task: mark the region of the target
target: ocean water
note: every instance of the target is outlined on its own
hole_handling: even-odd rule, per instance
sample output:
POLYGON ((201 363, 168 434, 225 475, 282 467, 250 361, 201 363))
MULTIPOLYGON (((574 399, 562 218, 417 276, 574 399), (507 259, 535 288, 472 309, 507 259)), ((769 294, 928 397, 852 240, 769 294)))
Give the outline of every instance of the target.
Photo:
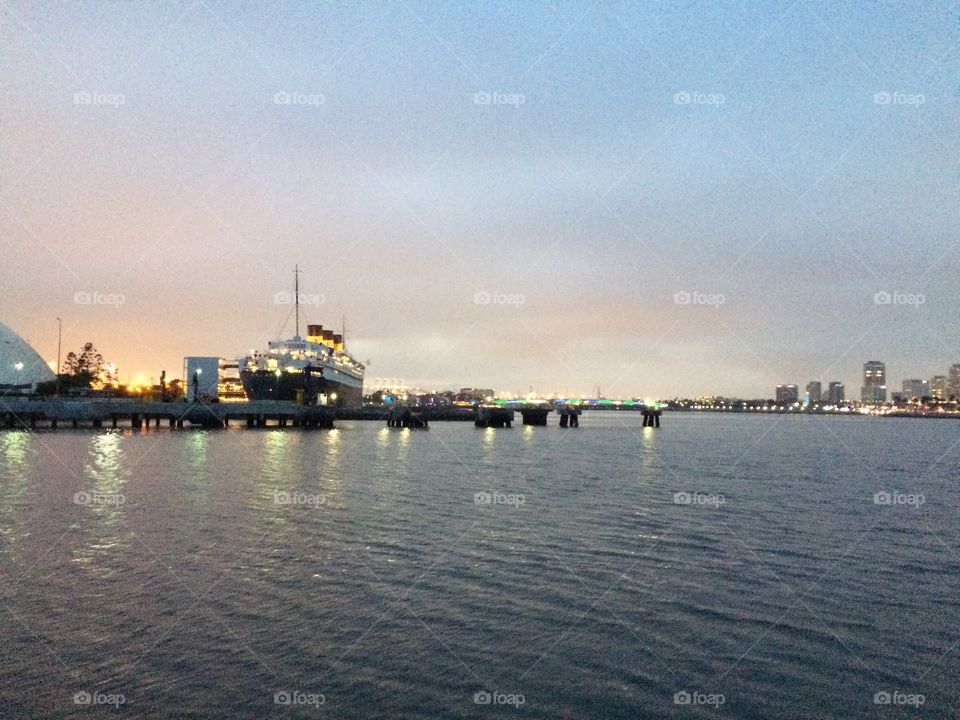
POLYGON ((960 704, 959 422, 926 420, 666 413, 660 430, 643 429, 638 414, 594 412, 577 428, 477 429, 466 423, 434 423, 428 432, 387 429, 376 423, 344 422, 334 431, 280 429, 0 432, 0 717, 461 718, 797 718, 954 717, 960 704))

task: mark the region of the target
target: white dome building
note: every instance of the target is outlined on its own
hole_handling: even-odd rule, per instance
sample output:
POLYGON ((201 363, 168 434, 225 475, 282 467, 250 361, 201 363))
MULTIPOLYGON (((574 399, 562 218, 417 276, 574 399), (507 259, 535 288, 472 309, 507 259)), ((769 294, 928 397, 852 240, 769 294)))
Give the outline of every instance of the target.
POLYGON ((34 388, 37 383, 55 380, 55 375, 46 362, 32 347, 11 329, 0 323, 0 389, 13 387, 34 388))

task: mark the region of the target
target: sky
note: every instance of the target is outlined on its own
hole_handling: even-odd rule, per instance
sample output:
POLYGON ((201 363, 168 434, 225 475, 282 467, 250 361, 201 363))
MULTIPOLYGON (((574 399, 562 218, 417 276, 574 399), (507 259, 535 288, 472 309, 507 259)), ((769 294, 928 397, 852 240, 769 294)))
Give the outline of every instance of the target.
POLYGON ((400 383, 423 388, 489 387, 501 391, 640 397, 711 395, 770 397, 776 384, 839 380, 857 397, 863 361, 886 360, 890 387, 909 377, 928 378, 960 360, 960 234, 958 228, 960 4, 950 3, 682 2, 232 2, 0 2, 0 318, 53 361, 62 317, 64 354, 91 340, 127 381, 178 377, 186 355, 235 357, 294 331, 288 301, 298 263, 305 320, 338 329, 346 320, 349 351, 367 364, 367 385, 400 383))

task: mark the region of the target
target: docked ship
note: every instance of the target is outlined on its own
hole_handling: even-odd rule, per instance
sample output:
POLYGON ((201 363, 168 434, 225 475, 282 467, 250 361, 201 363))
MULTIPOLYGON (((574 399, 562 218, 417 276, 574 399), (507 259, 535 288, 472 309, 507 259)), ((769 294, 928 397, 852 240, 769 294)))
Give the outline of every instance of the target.
POLYGON ((299 278, 297 274, 295 285, 295 335, 291 338, 269 342, 266 350, 254 351, 238 360, 239 377, 249 400, 285 400, 310 405, 360 406, 362 402, 362 390, 365 367, 346 351, 344 333, 337 334, 318 325, 308 324, 306 338, 300 337, 299 278))

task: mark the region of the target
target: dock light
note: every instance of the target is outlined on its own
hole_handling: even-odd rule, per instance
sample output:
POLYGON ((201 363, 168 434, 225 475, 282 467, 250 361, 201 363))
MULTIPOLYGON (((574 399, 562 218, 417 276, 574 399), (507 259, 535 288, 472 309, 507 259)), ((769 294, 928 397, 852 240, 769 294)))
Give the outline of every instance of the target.
POLYGON ((20 373, 23 367, 23 362, 18 362, 14 364, 14 366, 17 372, 17 384, 19 387, 20 383, 20 373))

